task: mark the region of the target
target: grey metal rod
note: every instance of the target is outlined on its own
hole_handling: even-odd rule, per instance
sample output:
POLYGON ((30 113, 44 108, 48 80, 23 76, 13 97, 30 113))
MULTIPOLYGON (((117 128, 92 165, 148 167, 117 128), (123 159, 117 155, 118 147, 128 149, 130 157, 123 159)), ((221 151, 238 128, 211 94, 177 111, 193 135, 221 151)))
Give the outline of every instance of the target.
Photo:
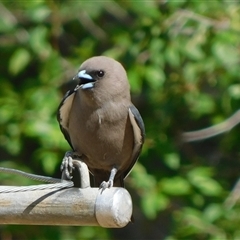
POLYGON ((99 226, 113 228, 118 228, 126 226, 130 220, 132 213, 132 202, 131 197, 127 190, 123 188, 117 188, 113 187, 103 191, 96 188, 85 188, 50 189, 7 193, 0 193, 0 224, 13 224, 36 225, 60 225, 83 226, 99 226))

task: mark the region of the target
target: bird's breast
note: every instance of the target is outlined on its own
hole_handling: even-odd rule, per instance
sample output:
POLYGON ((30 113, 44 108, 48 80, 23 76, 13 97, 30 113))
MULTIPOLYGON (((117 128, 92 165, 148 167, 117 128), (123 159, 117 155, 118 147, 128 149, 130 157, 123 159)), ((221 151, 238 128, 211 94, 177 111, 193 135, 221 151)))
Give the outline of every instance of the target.
POLYGON ((90 168, 98 167, 107 170, 111 169, 113 165, 119 165, 120 168, 126 165, 131 155, 133 147, 133 133, 130 121, 128 117, 128 107, 118 105, 113 108, 113 104, 110 106, 105 106, 95 109, 86 108, 81 110, 72 108, 69 123, 69 130, 71 141, 75 151, 82 155, 88 166, 90 168))

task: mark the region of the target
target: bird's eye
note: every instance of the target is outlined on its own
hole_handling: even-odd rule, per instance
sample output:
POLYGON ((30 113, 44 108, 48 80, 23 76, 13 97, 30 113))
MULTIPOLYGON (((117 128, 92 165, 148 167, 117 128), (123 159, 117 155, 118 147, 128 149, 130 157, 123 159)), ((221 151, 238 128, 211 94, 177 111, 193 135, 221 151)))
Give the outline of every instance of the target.
POLYGON ((97 76, 101 78, 102 77, 103 77, 105 73, 104 72, 103 70, 99 70, 98 72, 97 70, 97 76))

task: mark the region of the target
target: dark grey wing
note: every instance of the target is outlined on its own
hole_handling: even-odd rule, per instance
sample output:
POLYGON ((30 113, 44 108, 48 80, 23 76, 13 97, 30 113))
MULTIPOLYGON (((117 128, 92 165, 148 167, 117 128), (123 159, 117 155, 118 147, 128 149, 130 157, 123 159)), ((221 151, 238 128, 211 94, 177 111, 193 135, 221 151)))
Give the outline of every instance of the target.
POLYGON ((70 109, 71 111, 72 104, 75 94, 78 89, 78 85, 76 88, 67 92, 61 102, 58 108, 57 115, 57 119, 59 123, 60 128, 65 138, 68 142, 72 149, 74 150, 71 141, 70 136, 68 132, 68 128, 70 109))
POLYGON ((132 125, 134 136, 134 145, 132 155, 132 160, 131 164, 128 169, 124 172, 124 178, 126 178, 130 172, 136 162, 137 161, 140 154, 145 137, 145 130, 144 123, 140 114, 137 108, 133 105, 132 104, 129 108, 129 115, 130 121, 132 125))

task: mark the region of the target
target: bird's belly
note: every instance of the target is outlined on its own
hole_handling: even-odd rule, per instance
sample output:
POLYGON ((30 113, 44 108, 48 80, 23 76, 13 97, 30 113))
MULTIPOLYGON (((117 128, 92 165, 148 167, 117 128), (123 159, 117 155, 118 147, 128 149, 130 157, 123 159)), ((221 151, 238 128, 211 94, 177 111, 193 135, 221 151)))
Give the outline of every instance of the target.
POLYGON ((94 169, 110 171, 114 165, 120 170, 128 167, 131 163, 131 158, 133 146, 133 133, 131 125, 127 116, 126 118, 118 121, 112 122, 107 122, 103 120, 99 121, 99 119, 88 119, 86 122, 86 119, 78 119, 78 124, 72 124, 70 123, 69 127, 76 126, 79 127, 71 130, 77 133, 71 136, 70 137, 75 151, 82 155, 82 160, 86 162, 86 163, 90 169, 94 169))

